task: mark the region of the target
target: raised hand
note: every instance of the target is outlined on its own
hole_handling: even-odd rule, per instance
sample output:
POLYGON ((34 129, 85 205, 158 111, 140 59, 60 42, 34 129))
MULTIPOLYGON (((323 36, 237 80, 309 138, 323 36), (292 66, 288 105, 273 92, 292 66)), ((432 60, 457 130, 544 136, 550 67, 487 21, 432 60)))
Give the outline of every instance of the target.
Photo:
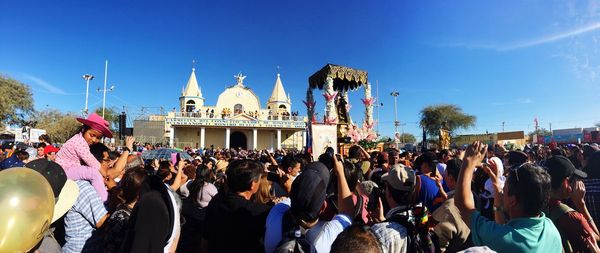
POLYGON ((579 180, 577 180, 574 185, 573 188, 571 195, 571 199, 575 205, 580 205, 584 203, 584 198, 586 190, 583 181, 579 180))
POLYGON ((131 136, 126 136, 125 139, 125 146, 131 150, 131 152, 133 148, 133 144, 135 141, 135 137, 131 136))
POLYGON ((482 165, 482 162, 485 157, 487 150, 487 144, 484 144, 478 141, 477 141, 470 145, 469 145, 465 152, 463 161, 467 167, 478 167, 482 165))

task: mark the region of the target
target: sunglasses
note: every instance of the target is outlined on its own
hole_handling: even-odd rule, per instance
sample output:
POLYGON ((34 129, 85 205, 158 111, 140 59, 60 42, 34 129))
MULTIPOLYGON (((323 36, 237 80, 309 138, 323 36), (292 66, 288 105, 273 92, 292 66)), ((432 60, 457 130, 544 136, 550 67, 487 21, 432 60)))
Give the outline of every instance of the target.
POLYGON ((526 162, 522 164, 511 170, 513 171, 516 178, 517 182, 519 182, 519 178, 518 173, 519 169, 528 164, 530 163, 528 162, 526 162))

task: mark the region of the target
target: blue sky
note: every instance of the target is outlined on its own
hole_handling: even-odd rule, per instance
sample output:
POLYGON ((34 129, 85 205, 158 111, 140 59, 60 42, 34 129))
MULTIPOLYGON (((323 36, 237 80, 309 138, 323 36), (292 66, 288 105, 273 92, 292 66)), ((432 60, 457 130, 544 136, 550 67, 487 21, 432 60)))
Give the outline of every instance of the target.
MULTIPOLYGON (((215 104, 221 90, 235 82, 233 75, 241 71, 246 75, 245 84, 253 89, 264 104, 272 91, 278 64, 286 91, 292 94, 292 109, 305 114, 303 105, 308 77, 327 63, 339 64, 366 70, 373 87, 378 81, 380 98, 384 105, 381 111, 379 127, 383 135, 393 134, 393 100, 389 92, 398 90, 398 119, 406 123, 404 131, 419 135, 418 111, 426 105, 441 103, 457 104, 467 113, 477 115, 477 126, 461 133, 500 132, 505 121, 505 130, 533 130, 533 119, 537 116, 542 127, 562 128, 591 126, 600 120, 600 106, 596 105, 600 98, 600 1, 461 1, 460 5, 449 1, 345 1, 0 1, 0 32, 0 72, 31 85, 34 95, 36 109, 55 108, 65 111, 80 111, 84 106, 85 84, 81 74, 90 73, 96 76, 90 86, 90 108, 101 106, 101 95, 94 90, 103 84, 104 59, 109 59, 108 85, 116 85, 115 91, 107 95, 107 105, 125 109, 134 117, 140 113, 141 106, 172 108, 178 105, 178 97, 190 74, 192 59, 196 59, 196 74, 208 105, 215 104)), ((361 122, 363 108, 359 100, 363 92, 351 94, 353 120, 361 122)), ((322 110, 323 100, 319 95, 318 110, 322 110)))

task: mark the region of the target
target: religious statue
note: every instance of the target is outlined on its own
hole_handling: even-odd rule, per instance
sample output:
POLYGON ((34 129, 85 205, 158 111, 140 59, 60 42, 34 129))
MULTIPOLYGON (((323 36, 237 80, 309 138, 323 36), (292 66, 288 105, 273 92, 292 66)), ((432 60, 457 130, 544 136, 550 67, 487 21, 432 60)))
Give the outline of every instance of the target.
POLYGON ((349 123, 348 110, 347 104, 348 104, 344 96, 340 96, 337 100, 337 104, 336 106, 338 117, 338 123, 345 124, 349 123))
POLYGON ((234 75, 234 79, 235 77, 237 81, 237 85, 243 85, 243 80, 247 77, 243 75, 242 74, 241 72, 236 75, 234 75))
POLYGON ((451 140, 450 133, 447 129, 445 129, 441 128, 439 134, 439 148, 442 149, 449 149, 451 140))

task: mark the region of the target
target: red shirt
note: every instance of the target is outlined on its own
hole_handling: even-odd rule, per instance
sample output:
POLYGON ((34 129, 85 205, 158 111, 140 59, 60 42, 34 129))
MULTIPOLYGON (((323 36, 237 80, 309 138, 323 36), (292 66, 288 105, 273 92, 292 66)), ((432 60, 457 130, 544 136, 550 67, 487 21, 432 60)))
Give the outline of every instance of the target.
MULTIPOLYGON (((573 252, 587 252, 587 245, 586 240, 590 243, 595 243, 593 235, 594 234, 593 230, 588 222, 581 213, 575 211, 571 211, 559 217, 554 223, 557 228, 562 236, 565 236, 571 245, 573 252)), ((558 200, 551 200, 549 204, 550 208, 556 207, 562 203, 558 200)))

